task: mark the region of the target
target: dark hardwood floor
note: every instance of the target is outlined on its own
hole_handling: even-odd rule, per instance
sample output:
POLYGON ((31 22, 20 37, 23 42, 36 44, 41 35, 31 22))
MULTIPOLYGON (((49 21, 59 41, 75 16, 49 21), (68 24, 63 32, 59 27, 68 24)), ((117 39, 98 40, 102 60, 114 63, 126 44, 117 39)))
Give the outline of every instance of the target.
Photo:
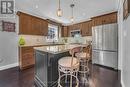
MULTIPOLYGON (((101 67, 101 66, 89 64, 91 65, 89 65, 90 69, 90 75, 85 78, 81 77, 83 76, 81 74, 80 83, 80 87, 121 87, 120 82, 120 75, 119 73, 121 72, 117 71, 107 68, 101 67)), ((34 68, 32 68, 22 71, 20 71, 18 67, 14 67, 16 68, 12 68, 7 70, 0 71, 0 87, 34 87, 34 68)))

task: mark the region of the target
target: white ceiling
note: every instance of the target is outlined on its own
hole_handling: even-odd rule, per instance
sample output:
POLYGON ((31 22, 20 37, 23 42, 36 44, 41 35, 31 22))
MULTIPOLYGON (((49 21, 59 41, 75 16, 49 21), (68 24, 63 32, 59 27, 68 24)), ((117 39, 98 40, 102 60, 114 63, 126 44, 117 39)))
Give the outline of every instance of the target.
MULTIPOLYGON (((16 10, 18 10, 38 16, 44 18, 48 18, 54 20, 55 20, 64 24, 69 24, 71 23, 70 19, 71 15, 71 10, 70 5, 72 2, 72 0, 61 0, 61 7, 63 11, 63 16, 61 17, 57 17, 56 13, 58 6, 58 0, 15 0, 16 4, 16 10)), ((114 11, 117 11, 117 5, 116 7, 117 0, 74 0, 75 4, 74 11, 74 18, 75 18, 74 22, 77 23, 83 21, 89 20, 91 17, 107 13, 114 11)))

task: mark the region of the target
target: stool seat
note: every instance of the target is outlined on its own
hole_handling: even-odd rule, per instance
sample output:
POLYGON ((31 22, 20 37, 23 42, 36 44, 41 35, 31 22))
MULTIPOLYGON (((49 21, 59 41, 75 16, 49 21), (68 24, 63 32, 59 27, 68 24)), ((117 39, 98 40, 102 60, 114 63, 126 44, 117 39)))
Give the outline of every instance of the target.
POLYGON ((73 85, 73 81, 71 80, 75 80, 73 78, 77 79, 76 80, 75 84, 76 82, 77 84, 75 87, 79 87, 78 73, 79 69, 79 63, 80 65, 79 61, 80 60, 76 58, 75 59, 74 54, 81 51, 81 47, 76 47, 74 48, 73 48, 68 52, 73 56, 69 57, 62 57, 62 58, 58 60, 58 66, 59 76, 58 83, 58 87, 74 87, 73 85), (65 79, 65 83, 68 83, 68 76, 69 78, 69 85, 63 86, 61 84, 61 78, 62 78, 65 77, 64 81, 65 79))
POLYGON ((79 59, 80 63, 80 66, 79 73, 83 73, 84 75, 86 75, 84 74, 89 72, 88 63, 90 59, 90 54, 85 52, 78 52, 80 53, 76 53, 75 56, 79 59))
POLYGON ((77 58, 84 59, 85 58, 89 58, 90 56, 88 53, 84 52, 79 52, 81 53, 77 53, 75 54, 77 58))
POLYGON ((71 63, 72 57, 65 57, 61 58, 58 62, 59 65, 64 67, 68 68, 72 67, 73 66, 74 68, 74 66, 78 66, 79 64, 79 63, 78 59, 74 57, 73 60, 73 64, 71 65, 71 63))
POLYGON ((79 58, 86 58, 86 53, 84 52, 79 52, 81 53, 76 53, 75 56, 79 58))

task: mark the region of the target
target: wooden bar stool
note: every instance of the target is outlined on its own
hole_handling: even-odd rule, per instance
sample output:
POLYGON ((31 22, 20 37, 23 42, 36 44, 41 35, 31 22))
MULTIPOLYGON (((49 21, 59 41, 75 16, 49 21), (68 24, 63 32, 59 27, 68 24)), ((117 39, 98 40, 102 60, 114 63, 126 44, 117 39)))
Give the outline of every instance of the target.
POLYGON ((73 84, 72 80, 75 79, 76 81, 76 86, 74 87, 78 87, 79 85, 78 75, 77 77, 79 69, 79 60, 78 59, 74 57, 74 54, 78 52, 81 52, 81 47, 78 47, 74 48, 70 50, 70 54, 73 56, 69 57, 64 57, 59 60, 58 63, 59 76, 58 83, 58 87, 66 87, 62 85, 61 84, 61 79, 65 78, 65 82, 66 84, 69 76, 70 81, 69 84, 69 86, 67 84, 67 87, 71 87, 73 86, 73 84))

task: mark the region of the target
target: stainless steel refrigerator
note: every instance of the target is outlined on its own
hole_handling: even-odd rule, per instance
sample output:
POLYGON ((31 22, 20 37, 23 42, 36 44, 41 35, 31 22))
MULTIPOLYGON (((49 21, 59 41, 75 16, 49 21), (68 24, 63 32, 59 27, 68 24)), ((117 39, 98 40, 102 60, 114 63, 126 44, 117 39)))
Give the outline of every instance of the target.
POLYGON ((118 27, 116 23, 112 23, 114 24, 109 24, 98 26, 93 27, 92 32, 92 62, 93 64, 97 64, 109 67, 116 69, 118 69, 118 27))

